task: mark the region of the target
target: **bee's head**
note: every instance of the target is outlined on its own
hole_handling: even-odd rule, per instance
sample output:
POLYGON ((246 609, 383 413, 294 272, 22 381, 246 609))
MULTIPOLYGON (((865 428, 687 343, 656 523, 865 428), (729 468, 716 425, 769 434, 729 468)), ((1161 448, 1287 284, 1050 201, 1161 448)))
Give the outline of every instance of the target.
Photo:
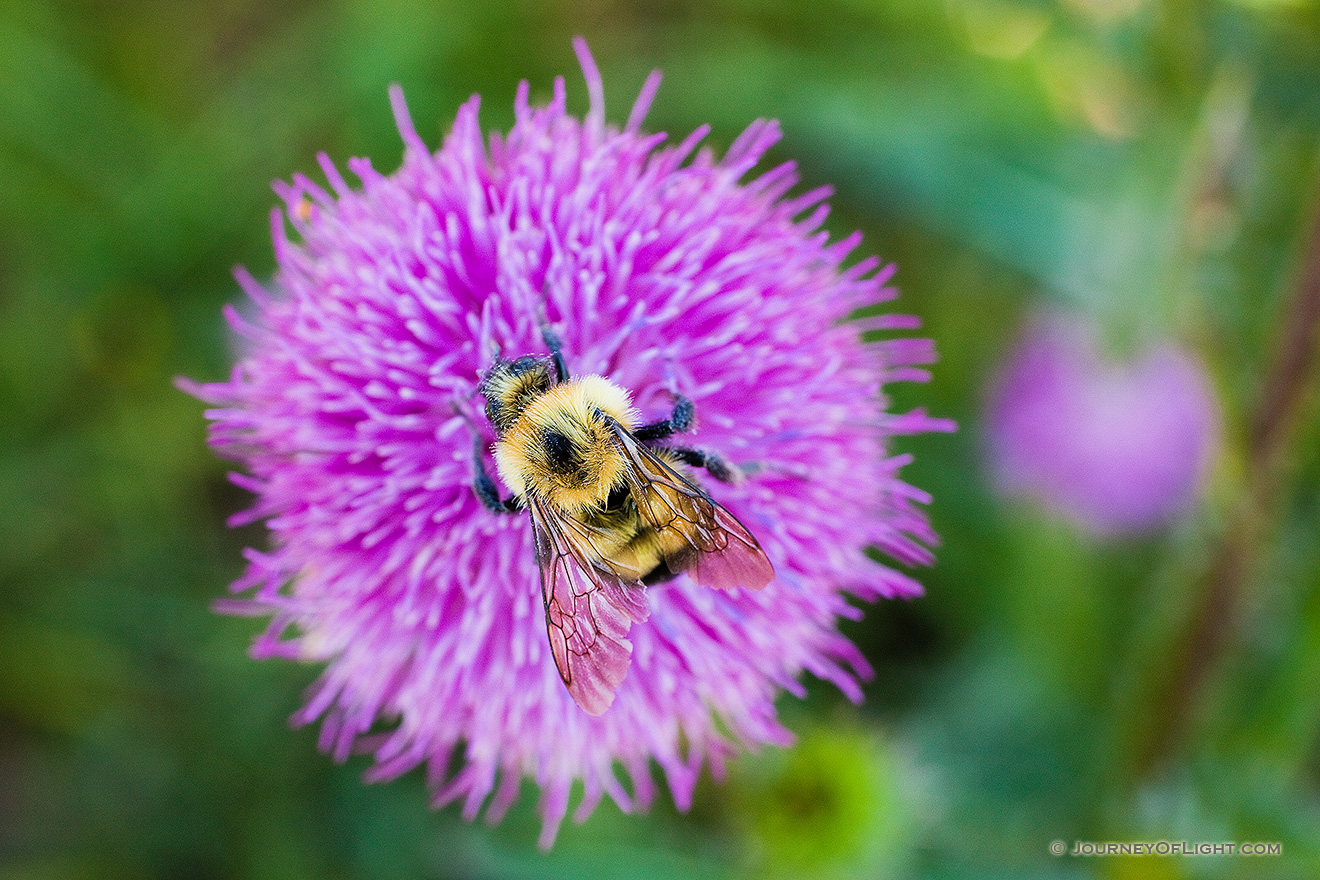
POLYGON ((497 360, 484 377, 477 390, 486 398, 486 414, 501 437, 510 429, 532 400, 550 390, 553 384, 551 364, 548 359, 529 356, 524 356, 513 360, 497 360))
POLYGON ((496 459, 502 479, 519 495, 529 491, 561 509, 577 511, 606 503, 612 489, 624 480, 625 461, 616 439, 614 423, 630 429, 636 420, 626 390, 598 376, 591 376, 551 388, 531 401, 496 448, 496 459))

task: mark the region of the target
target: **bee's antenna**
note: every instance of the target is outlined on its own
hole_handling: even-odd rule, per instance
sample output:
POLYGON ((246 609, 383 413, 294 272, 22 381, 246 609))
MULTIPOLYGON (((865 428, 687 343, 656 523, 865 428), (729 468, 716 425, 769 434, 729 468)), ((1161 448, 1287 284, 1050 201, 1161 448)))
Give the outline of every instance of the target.
MULTIPOLYGON (((477 428, 471 416, 459 405, 458 401, 451 398, 450 402, 450 406, 454 413, 467 424, 470 429, 475 433, 477 428)), ((476 391, 468 395, 469 399, 475 396, 476 391)))
POLYGON ((551 323, 548 316, 548 311, 546 307, 546 299, 548 296, 548 284, 543 290, 542 300, 536 304, 536 318, 537 324, 543 335, 550 326, 551 323))
POLYGON ((558 382, 563 383, 568 381, 570 377, 562 353, 563 343, 559 336, 551 328, 543 302, 537 309, 537 319, 542 339, 549 352, 555 368, 558 382))

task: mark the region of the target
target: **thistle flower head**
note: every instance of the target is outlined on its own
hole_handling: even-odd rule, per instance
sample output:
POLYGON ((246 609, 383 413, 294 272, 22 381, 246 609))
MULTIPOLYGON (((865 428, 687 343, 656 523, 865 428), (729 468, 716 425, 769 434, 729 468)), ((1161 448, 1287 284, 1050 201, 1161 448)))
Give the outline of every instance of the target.
POLYGON ((894 296, 875 258, 841 267, 860 237, 831 242, 822 227, 827 189, 787 197, 797 179, 792 163, 753 176, 752 168, 780 135, 775 122, 755 121, 721 158, 700 146, 705 127, 672 146, 639 128, 660 79, 652 74, 622 130, 605 125, 600 78, 582 42, 577 44, 591 99, 585 120, 567 114, 562 79, 547 106, 533 107, 522 84, 512 131, 482 141, 475 98, 462 106, 441 150, 431 152, 416 135, 398 88, 390 94, 406 150, 401 168, 387 177, 359 158, 347 164, 362 183, 354 187, 322 156, 328 191, 302 176, 277 188, 287 206, 273 215, 278 272, 269 290, 239 272, 257 310, 251 321, 227 312, 246 349, 229 382, 187 387, 212 404, 211 444, 245 468, 232 479, 256 494, 256 504, 234 522, 267 521, 272 546, 252 551, 228 609, 272 616, 253 653, 325 661, 325 670, 296 721, 321 721, 321 745, 341 760, 357 748, 375 753, 369 778, 383 780, 424 764, 438 805, 461 798, 465 817, 500 818, 528 776, 542 788, 543 846, 552 842, 576 780, 584 786, 579 821, 607 794, 626 811, 653 800, 652 760, 660 766, 678 807, 686 807, 703 764, 718 774, 736 748, 790 742, 772 703, 780 688, 802 695, 802 671, 833 682, 855 701, 869 665, 836 628, 836 618, 859 616, 848 600, 915 595, 921 588, 907 576, 867 559, 871 545, 905 564, 927 563, 933 535, 916 503, 926 499, 895 476, 906 457, 885 457, 888 437, 944 426, 921 413, 884 413, 881 383, 922 377, 933 350, 925 339, 861 343, 862 330, 914 328, 913 319, 891 316, 844 323, 855 310, 894 296), (541 325, 553 327, 575 375, 600 374, 628 391, 643 419, 664 418, 680 393, 695 402, 698 424, 690 440, 756 472, 736 486, 706 482, 706 489, 755 533, 775 566, 776 580, 762 592, 712 590, 684 576, 648 590, 649 618, 631 627, 632 664, 608 712, 591 718, 569 696, 550 656, 529 519, 491 514, 473 492, 473 431, 487 447, 496 437, 475 392, 494 355, 545 354, 541 325))
POLYGON ((1146 531, 1162 525, 1192 503, 1203 486, 1219 435, 1218 411, 1210 383, 1201 364, 1187 352, 1167 340, 1149 344, 1126 359, 1113 358, 1102 349, 1098 327, 1080 318, 1044 314, 1033 319, 993 384, 987 415, 990 463, 999 486, 1009 494, 1033 496, 1087 532, 1100 536, 1146 531))

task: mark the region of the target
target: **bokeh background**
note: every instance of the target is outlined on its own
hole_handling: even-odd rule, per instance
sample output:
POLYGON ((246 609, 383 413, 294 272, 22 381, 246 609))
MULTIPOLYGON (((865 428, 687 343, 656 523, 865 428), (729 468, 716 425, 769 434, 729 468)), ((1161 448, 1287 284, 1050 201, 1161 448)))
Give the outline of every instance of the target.
POLYGON ((556 877, 1307 878, 1320 876, 1320 448, 1313 359, 1301 361, 1280 428, 1263 441, 1256 429, 1284 343, 1306 325, 1294 303, 1308 260, 1320 157, 1320 11, 1314 2, 1143 0, 676 0, 559 2, 158 0, 3 0, 0 16, 0 878, 437 878, 556 877), (456 806, 431 812, 420 772, 383 786, 362 783, 365 757, 337 765, 316 750, 315 731, 287 725, 316 668, 245 657, 260 622, 211 613, 262 528, 225 529, 224 518, 248 503, 204 444, 203 406, 171 386, 173 376, 222 379, 232 358, 219 309, 240 298, 230 267, 270 273, 269 180, 315 169, 315 154, 370 156, 385 171, 402 157, 385 90, 401 82, 421 135, 436 146, 460 101, 480 91, 486 128, 508 128, 520 78, 544 101, 560 73, 579 112, 587 100, 569 41, 586 36, 604 73, 609 118, 620 123, 650 68, 666 74, 647 127, 680 136, 706 121, 721 149, 754 117, 779 117, 787 135, 771 158, 800 160, 805 186, 836 184, 831 231, 865 230, 864 251, 899 263, 900 309, 922 316, 942 356, 930 385, 893 388, 895 409, 923 405, 962 424, 960 433, 899 439, 944 542, 921 600, 880 604, 847 628, 879 670, 859 708, 819 681, 780 706, 800 745, 741 758, 722 787, 705 780, 688 815, 664 804, 637 818, 606 805, 541 854, 531 786, 500 827, 464 824, 456 806), (1206 364, 1223 419, 1220 447, 1203 494, 1182 517, 1144 533, 1097 538, 1033 502, 998 495, 984 460, 985 386, 1029 317, 1046 309, 1090 315, 1120 352, 1135 332, 1174 339, 1206 364), (1082 859, 1049 854, 1051 840, 1279 841, 1282 856, 1082 859))

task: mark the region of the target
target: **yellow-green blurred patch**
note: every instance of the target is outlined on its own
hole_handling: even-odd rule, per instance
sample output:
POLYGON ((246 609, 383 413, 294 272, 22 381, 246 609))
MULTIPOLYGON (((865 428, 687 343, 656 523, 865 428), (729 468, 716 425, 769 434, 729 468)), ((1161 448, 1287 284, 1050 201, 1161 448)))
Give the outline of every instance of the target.
POLYGON ((746 861, 752 877, 819 877, 870 876, 897 858, 897 846, 907 828, 897 761, 887 742, 878 733, 864 729, 852 718, 830 726, 810 726, 793 749, 769 751, 737 763, 729 783, 731 803, 736 807, 736 821, 744 825, 746 861))
POLYGON ((10 615, 1 615, 0 620, 0 668, 6 672, 0 678, 0 712, 24 724, 57 733, 76 733, 83 730, 105 709, 120 700, 128 692, 131 678, 130 664, 115 645, 89 634, 51 627, 10 615))
POLYGON ((73 331, 78 353, 89 372, 112 381, 127 384, 139 382, 158 373, 172 336, 169 316, 159 295, 151 288, 141 284, 129 283, 109 287, 84 307, 75 317, 73 331))

